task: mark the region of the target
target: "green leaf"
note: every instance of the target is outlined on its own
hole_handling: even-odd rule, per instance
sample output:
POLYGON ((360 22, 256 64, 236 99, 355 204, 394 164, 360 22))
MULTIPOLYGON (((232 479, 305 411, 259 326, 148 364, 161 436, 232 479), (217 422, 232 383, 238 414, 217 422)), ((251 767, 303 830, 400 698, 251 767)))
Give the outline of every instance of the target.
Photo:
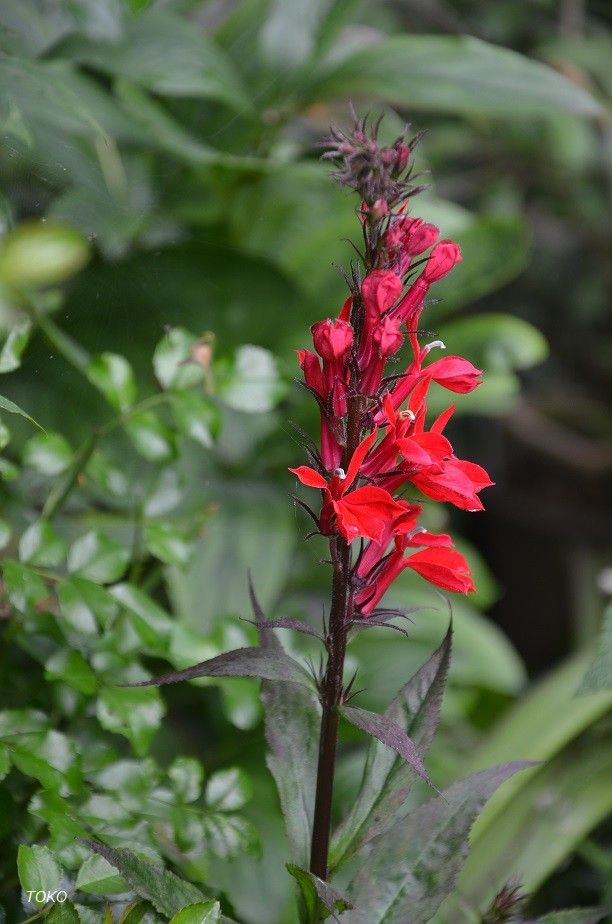
POLYGON ((219 858, 223 860, 229 860, 246 852, 254 853, 259 844, 257 833, 252 823, 245 818, 235 815, 228 815, 217 813, 205 814, 202 820, 202 826, 208 848, 219 858))
POLYGON ((23 463, 32 467, 42 474, 49 476, 55 476, 67 470, 73 458, 73 451, 65 438, 57 433, 44 433, 32 437, 24 446, 22 457, 23 463))
POLYGON ((13 326, 7 336, 0 350, 0 373, 6 373, 16 370, 21 364, 21 357, 28 343, 31 330, 31 323, 27 321, 13 326))
POLYGON ((189 803, 196 801, 201 793, 204 771, 201 763, 195 758, 180 756, 175 758, 168 770, 168 776, 172 783, 174 790, 182 802, 189 803))
POLYGON ((260 35, 260 43, 267 63, 282 72, 294 70, 302 66, 313 54, 316 48, 319 28, 332 4, 331 0, 312 0, 307 4, 286 2, 288 0, 273 0, 260 35))
POLYGON ((128 20, 124 37, 118 42, 88 42, 80 40, 68 41, 66 50, 71 58, 103 72, 132 80, 158 95, 196 97, 219 100, 243 111, 252 108, 229 59, 207 37, 197 23, 161 10, 149 9, 139 16, 128 20))
POLYGON ((150 553, 165 563, 182 567, 188 565, 192 557, 193 551, 192 543, 186 539, 172 522, 162 520, 147 522, 145 526, 145 543, 150 553))
POLYGON ((469 833, 475 818, 493 792, 509 777, 526 766, 522 763, 514 763, 481 772, 458 782, 399 821, 381 838, 377 840, 364 858, 363 866, 349 886, 348 896, 354 907, 350 924, 403 924, 409 916, 410 924, 427 924, 451 890, 467 854, 469 833))
POLYGON ((202 366, 196 362, 191 360, 193 349, 197 341, 196 337, 181 327, 171 327, 156 346, 153 356, 153 366, 157 380, 164 389, 181 389, 190 388, 201 383, 203 379, 204 373, 202 366))
POLYGON ((45 921, 51 924, 83 924, 75 907, 71 901, 65 901, 61 903, 55 902, 48 913, 45 917, 45 921))
POLYGON ((75 890, 97 895, 107 895, 125 892, 129 888, 122 876, 118 874, 116 868, 106 859, 98 854, 94 854, 86 859, 80 867, 75 883, 75 890))
POLYGON ((598 924, 604 917, 607 913, 605 909, 589 908, 576 908, 566 910, 553 912, 538 918, 533 924, 598 924))
POLYGON ((332 60, 315 72, 305 93, 307 101, 359 95, 379 98, 418 110, 501 117, 545 116, 553 112, 570 112, 584 116, 596 116, 602 109, 588 92, 550 68, 511 50, 493 45, 469 36, 398 35, 350 50, 343 56, 332 60))
MULTIPOLYGON (((346 856, 389 828, 394 821, 405 800, 416 777, 414 769, 381 742, 375 739, 369 745, 360 791, 347 817, 334 833, 330 850, 330 866, 335 869, 346 856)), ((410 737, 421 754, 425 754, 430 746, 439 721, 441 705, 449 668, 453 630, 449 628, 444 641, 419 671, 403 686, 384 714, 397 723, 410 737)))
POLYGON ((19 544, 19 552, 21 561, 37 566, 46 567, 56 567, 64 560, 66 552, 66 545, 64 541, 50 524, 43 520, 39 520, 28 527, 22 535, 19 544))
POLYGON ((110 591, 113 597, 124 607, 128 610, 133 627, 144 644, 154 652, 166 652, 173 624, 169 615, 145 593, 136 586, 129 583, 122 583, 114 586, 110 591))
POLYGON ((154 463, 166 463, 174 457, 175 451, 173 436, 170 430, 162 424, 157 415, 152 411, 141 411, 130 415, 125 424, 125 429, 138 452, 147 460, 154 463))
POLYGON ((336 919, 336 913, 340 913, 353 907, 347 899, 327 882, 320 879, 313 874, 292 864, 286 864, 286 868, 298 883, 304 900, 309 919, 319 920, 318 910, 322 904, 327 914, 323 914, 323 920, 333 914, 336 919))
POLYGON ((10 759, 10 754, 9 749, 4 746, 5 745, 0 744, 0 781, 4 780, 9 773, 11 764, 10 759))
POLYGON ((219 360, 214 367, 217 392, 224 402, 236 410, 251 413, 263 413, 269 411, 284 397, 288 390, 287 384, 280 377, 276 361, 270 351, 254 345, 245 345, 238 348, 232 360, 219 360))
POLYGON ((18 287, 43 286, 61 282, 78 272, 89 260, 89 246, 85 237, 71 227, 51 222, 29 222, 21 225, 9 233, 0 246, 0 279, 7 284, 18 287))
POLYGON ((217 811, 235 811, 243 807, 252 798, 252 786, 249 777, 239 768, 231 768, 226 770, 218 771, 209 778, 206 788, 206 802, 209 807, 217 811))
POLYGON ((88 846, 117 869, 137 894, 151 902, 161 914, 172 916, 189 904, 205 901, 205 897, 196 886, 184 881, 177 876, 137 856, 129 850, 113 848, 94 842, 88 842, 88 846))
POLYGON ((102 691, 98 699, 97 708, 97 718, 104 729, 125 736, 130 742, 139 756, 146 754, 165 713, 165 707, 157 689, 117 688, 107 688, 102 691))
POLYGON ((10 524, 2 518, 0 518, 0 549, 4 549, 8 544, 11 538, 12 532, 10 524))
POLYGON ((446 323, 439 328, 440 339, 444 341, 449 351, 454 354, 467 355, 471 361, 485 369, 485 376, 489 372, 527 369, 545 360, 548 353, 548 346, 542 334, 532 325, 520 318, 508 315, 490 313, 473 316, 446 323))
POLYGON ((75 541, 69 550, 68 559, 68 569, 71 573, 99 584, 110 583, 119 580, 128 564, 130 553, 129 549, 111 539, 103 533, 92 530, 75 541))
MULTIPOLYGON (((316 693, 297 684, 283 684, 266 680, 261 687, 261 700, 264 707, 266 740, 268 747, 266 761, 277 787, 291 855, 297 864, 305 866, 309 864, 315 798, 321 714, 321 707, 316 693)), ((266 619, 250 584, 253 613, 258 623, 261 647, 273 654, 283 650, 280 642, 272 629, 263 628, 266 619)))
MULTIPOLYGON (((22 844, 18 847, 17 862, 17 869, 20 883, 24 892, 40 892, 55 891, 61 887, 63 874, 61 867, 50 850, 46 847, 37 845, 29 846, 22 844)), ((45 901, 35 903, 40 907, 44 907, 45 901)))
POLYGON ((115 613, 117 609, 117 605, 114 599, 106 589, 91 581, 81 577, 75 576, 69 580, 63 581, 58 585, 58 594, 61 618, 73 629, 80 634, 89 635, 95 635, 98 631, 98 625, 105 626, 115 613))
POLYGON ((578 692, 582 694, 612 689, 612 606, 609 606, 606 611, 595 657, 583 679, 578 692))
POLYGON ((218 409, 209 398, 202 394, 191 391, 184 391, 172 396, 171 406, 179 430, 207 449, 211 449, 221 429, 221 417, 218 409))
POLYGON ((200 902, 187 906, 175 914, 171 919, 170 924, 216 924, 220 919, 220 906, 218 902, 212 900, 204 902, 200 902))
POLYGON ((122 411, 129 409, 135 400, 137 389, 134 374, 130 365, 124 357, 118 354, 105 352, 92 358, 89 363, 86 371, 88 379, 100 390, 108 402, 115 408, 122 411))
POLYGON ((81 782, 81 774, 74 742, 63 734, 51 729, 38 734, 25 735, 17 741, 12 749, 12 759, 15 766, 24 774, 38 780, 45 788, 65 794, 69 790, 75 790, 81 782))
POLYGON ((97 685, 96 675, 81 653, 75 650, 60 649, 48 659, 45 665, 45 677, 50 681, 60 681, 86 695, 90 695, 95 692, 97 685))
POLYGON ((2 571, 7 594, 12 605, 18 610, 22 612, 35 605, 45 598, 49 594, 41 577, 28 567, 9 559, 5 559, 2 563, 2 571))
POLYGON ((39 429, 44 432, 44 428, 32 417, 14 402, 0 394, 0 409, 4 410, 10 413, 22 416, 39 429))

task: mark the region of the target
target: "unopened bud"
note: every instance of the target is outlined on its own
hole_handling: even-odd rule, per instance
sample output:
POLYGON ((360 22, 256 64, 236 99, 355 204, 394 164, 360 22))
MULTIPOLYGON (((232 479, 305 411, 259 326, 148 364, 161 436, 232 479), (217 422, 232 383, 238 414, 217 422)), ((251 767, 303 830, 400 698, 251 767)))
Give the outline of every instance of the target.
POLYGON ((370 213, 375 220, 379 220, 385 217, 389 212, 389 208, 388 204, 385 199, 380 198, 375 201, 370 210, 370 213))

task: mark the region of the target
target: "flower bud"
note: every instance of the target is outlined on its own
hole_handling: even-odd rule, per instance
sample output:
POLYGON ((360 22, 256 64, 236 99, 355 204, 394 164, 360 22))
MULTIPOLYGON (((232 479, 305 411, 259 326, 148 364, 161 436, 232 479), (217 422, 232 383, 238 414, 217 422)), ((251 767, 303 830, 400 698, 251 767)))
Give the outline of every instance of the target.
POLYGON ((389 212, 389 208, 388 204, 385 199, 380 198, 375 201, 370 210, 370 214, 375 220, 379 220, 385 217, 389 212))
POLYGON ((430 284, 446 276, 462 258, 460 248, 456 243, 449 240, 442 240, 432 250, 422 275, 424 280, 430 284))
POLYGON ((374 330, 372 335, 374 343, 376 344, 380 356, 385 358, 390 356, 401 348, 403 340, 403 336, 400 330, 400 321, 387 316, 381 320, 374 330))
POLYGON ((407 166, 410 154, 410 145, 403 141, 398 141, 394 146, 396 154, 396 165, 395 169, 398 174, 402 172, 407 166))
POLYGON ((469 393, 482 383, 482 371, 473 366, 467 359, 457 356, 446 356, 426 366, 424 370, 433 381, 453 392, 463 394, 469 393))
POLYGON ((398 275, 388 270, 373 270, 364 279, 361 286, 361 293, 369 316, 377 318, 392 305, 402 291, 402 281, 398 275))
POLYGON ((317 352, 324 360, 330 361, 343 359, 349 351, 353 341, 353 328, 347 321, 327 319, 314 324, 311 329, 314 345, 317 352))

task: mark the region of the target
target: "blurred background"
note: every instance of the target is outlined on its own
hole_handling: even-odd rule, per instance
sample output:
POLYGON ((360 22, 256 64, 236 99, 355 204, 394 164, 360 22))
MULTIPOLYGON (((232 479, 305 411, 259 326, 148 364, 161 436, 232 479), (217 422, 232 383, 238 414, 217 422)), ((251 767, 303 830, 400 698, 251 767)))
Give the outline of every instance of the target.
MULTIPOLYGON (((309 526, 288 496, 295 487, 286 470, 303 459, 292 421, 314 435, 317 410, 296 385, 293 349, 307 345, 309 324, 338 311, 346 292, 340 269, 349 265, 359 233, 355 201, 331 182, 318 147, 331 122, 348 125, 350 101, 359 113, 385 114, 382 132, 391 142, 408 124, 426 132, 416 158, 430 185, 411 208, 461 244, 465 260, 438 288, 424 321, 432 335, 485 370, 485 385, 461 400, 451 436, 460 454, 484 464, 498 485, 485 493, 486 512, 478 517, 431 509, 431 525, 452 527, 475 569, 478 594, 452 601, 456 627, 455 659, 441 736, 431 759, 438 782, 507 757, 542 759, 543 767, 496 807, 478 839, 461 889, 476 902, 514 875, 523 881, 537 910, 612 899, 612 750, 610 693, 574 697, 612 592, 612 321, 608 299, 612 272, 610 231, 612 50, 609 6, 602 0, 388 0, 158 0, 2 0, 0 11, 1 231, 0 256, 1 394, 41 422, 49 437, 33 436, 32 424, 3 404, 12 437, 2 461, 5 554, 15 559, 18 540, 65 472, 76 471, 57 529, 70 538, 92 524, 131 550, 131 582, 139 582, 174 619, 171 649, 148 652, 151 668, 166 658, 180 667, 248 638, 247 568, 268 612, 318 620, 330 583, 320 540, 301 542, 309 526), (198 343, 207 409, 185 400, 173 424, 147 409, 127 434, 112 432, 95 467, 69 469, 94 428, 104 428, 109 403, 125 413, 132 384, 146 400, 168 386, 167 356, 188 355, 198 343), (145 520, 173 509, 172 496, 199 519, 189 533, 145 520), (88 357, 105 353, 123 356, 126 366, 107 361, 93 369, 88 357), (154 515, 139 494, 143 485, 158 492, 154 515)), ((263 855, 251 856, 242 843, 230 863, 213 861, 205 876, 227 891, 245 922, 281 922, 289 889, 282 871, 283 839, 272 783, 267 773, 256 683, 233 680, 211 690, 188 686, 163 692, 169 713, 156 737, 140 748, 119 720, 104 724, 142 755, 150 747, 162 764, 179 749, 214 769, 234 762, 250 774, 257 798, 245 809, 264 843, 263 855)), ((443 637, 449 610, 431 590, 406 574, 394 592, 394 604, 434 608, 415 614, 409 640, 378 630, 360 634, 351 649, 366 707, 379 709, 443 637)), ((339 773, 338 814, 359 783, 364 742, 346 732, 339 773)), ((44 702, 46 678, 1 676, 10 707, 44 702)), ((18 660, 27 670, 43 656, 17 632, 18 660)), ((299 640, 283 639, 304 657, 313 652, 299 640)), ((14 829, 3 833, 11 857, 14 829)))

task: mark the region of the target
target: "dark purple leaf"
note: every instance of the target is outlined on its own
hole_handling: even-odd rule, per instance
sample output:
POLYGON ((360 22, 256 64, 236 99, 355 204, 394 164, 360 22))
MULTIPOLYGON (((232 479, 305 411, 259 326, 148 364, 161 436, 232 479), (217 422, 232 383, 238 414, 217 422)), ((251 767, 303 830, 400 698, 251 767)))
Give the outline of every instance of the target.
POLYGON ((184 670, 170 672, 149 680, 123 685, 132 687, 165 685, 201 677, 250 677, 276 681, 289 682, 312 686, 312 682, 307 672, 293 659, 281 651, 271 651, 261 647, 247 647, 226 652, 184 670))
POLYGON ((345 705, 340 707, 341 714, 357 727, 374 737, 388 747, 394 750, 427 782, 432 785, 431 781, 422 760, 413 742, 400 725, 386 715, 382 715, 350 706, 345 705))
POLYGON ((281 618, 277 619, 268 619, 264 621, 252 621, 258 630, 264 630, 276 628, 287 629, 299 632, 316 638, 320 641, 323 641, 321 634, 312 626, 300 620, 291 618, 281 618))

